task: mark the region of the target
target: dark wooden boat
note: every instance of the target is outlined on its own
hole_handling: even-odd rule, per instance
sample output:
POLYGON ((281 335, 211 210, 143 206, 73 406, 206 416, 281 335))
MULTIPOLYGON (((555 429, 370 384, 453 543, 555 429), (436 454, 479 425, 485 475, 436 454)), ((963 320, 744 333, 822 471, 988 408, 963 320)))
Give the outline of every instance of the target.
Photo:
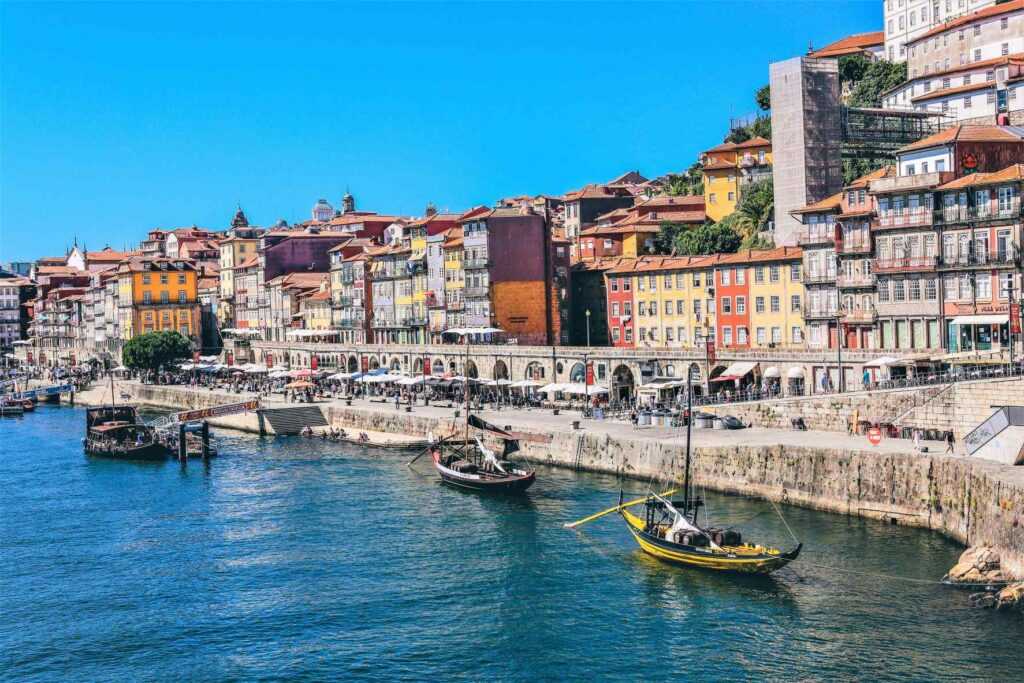
POLYGON ((0 402, 0 416, 20 416, 24 414, 25 410, 24 405, 18 400, 2 399, 0 402))
POLYGON ((467 438, 454 443, 444 438, 432 445, 429 450, 436 469, 443 483, 469 490, 502 493, 517 493, 525 491, 535 482, 536 474, 532 468, 511 460, 511 455, 519 450, 518 441, 509 433, 475 416, 467 416, 467 425, 501 441, 504 449, 500 455, 485 446, 479 437, 472 442, 467 438))
POLYGON ((135 406, 104 406, 86 409, 86 436, 84 440, 84 449, 87 455, 130 460, 165 460, 171 453, 158 439, 154 429, 142 422, 135 406))

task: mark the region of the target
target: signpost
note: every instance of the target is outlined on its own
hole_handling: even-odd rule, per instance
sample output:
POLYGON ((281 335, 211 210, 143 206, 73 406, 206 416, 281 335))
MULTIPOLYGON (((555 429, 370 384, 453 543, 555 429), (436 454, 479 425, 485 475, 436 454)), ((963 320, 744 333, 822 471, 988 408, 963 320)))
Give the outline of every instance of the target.
POLYGON ((874 446, 878 446, 882 439, 882 430, 878 427, 872 427, 867 430, 867 437, 869 442, 874 446))
POLYGON ((260 403, 258 399, 254 399, 245 402, 216 406, 211 408, 180 412, 175 415, 178 422, 186 422, 227 415, 230 414, 255 410, 259 408, 260 403))

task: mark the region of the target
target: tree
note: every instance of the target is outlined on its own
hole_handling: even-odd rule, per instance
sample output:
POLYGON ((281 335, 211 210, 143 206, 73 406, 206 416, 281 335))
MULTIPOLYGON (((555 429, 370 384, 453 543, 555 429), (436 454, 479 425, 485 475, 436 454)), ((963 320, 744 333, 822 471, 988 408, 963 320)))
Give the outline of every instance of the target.
POLYGON ((176 331, 161 331, 144 334, 129 340, 125 345, 123 351, 123 361, 126 367, 134 369, 157 371, 167 367, 176 362, 189 357, 191 353, 191 345, 188 339, 176 331))
POLYGON ((668 196, 694 196, 703 194, 703 185, 702 168, 699 163, 694 163, 682 174, 669 174, 666 176, 665 183, 662 188, 662 193, 668 196))
POLYGON ((741 126, 732 129, 727 135, 724 140, 724 142, 733 143, 741 143, 749 140, 752 136, 747 126, 741 126))
POLYGON ((863 79, 872 64, 872 60, 862 53, 841 56, 838 61, 838 66, 840 81, 842 83, 857 83, 863 79))
POLYGON ((758 116, 748 127, 748 131, 752 137, 762 137, 769 140, 771 139, 771 116, 758 116))
POLYGON ((728 224, 707 222, 699 227, 681 231, 676 238, 676 253, 683 255, 706 255, 720 253, 735 253, 741 245, 742 237, 728 224))
POLYGON ((853 87, 848 102, 850 107, 877 107, 881 106, 882 93, 904 82, 907 75, 907 63, 895 63, 882 60, 877 60, 870 63, 860 78, 853 87))
POLYGON ((767 111, 771 109, 770 92, 770 85, 764 85, 756 91, 755 100, 759 108, 763 111, 767 111))

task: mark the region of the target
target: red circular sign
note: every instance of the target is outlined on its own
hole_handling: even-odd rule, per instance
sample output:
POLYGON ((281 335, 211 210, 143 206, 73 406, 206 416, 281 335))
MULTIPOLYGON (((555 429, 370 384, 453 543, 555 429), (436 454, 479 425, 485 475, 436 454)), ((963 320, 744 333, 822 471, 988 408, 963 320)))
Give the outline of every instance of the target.
POLYGON ((867 438, 871 444, 877 446, 880 442, 882 438, 882 432, 880 428, 876 427, 873 427, 867 430, 867 438))

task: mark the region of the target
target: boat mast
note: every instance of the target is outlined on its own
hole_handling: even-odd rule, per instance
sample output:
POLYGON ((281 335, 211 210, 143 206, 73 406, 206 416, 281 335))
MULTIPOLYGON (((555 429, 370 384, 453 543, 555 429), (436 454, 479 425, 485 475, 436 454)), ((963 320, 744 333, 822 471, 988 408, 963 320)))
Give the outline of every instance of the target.
POLYGON ((469 419, 471 407, 470 407, 469 384, 468 370, 469 356, 470 336, 467 332, 464 336, 466 348, 465 358, 463 370, 464 386, 464 397, 466 413, 464 443, 463 449, 468 449, 469 439, 469 419))
POLYGON ((692 369, 687 371, 687 431, 684 481, 684 517, 689 514, 691 494, 690 493, 691 445, 692 423, 693 419, 692 402, 692 369))

